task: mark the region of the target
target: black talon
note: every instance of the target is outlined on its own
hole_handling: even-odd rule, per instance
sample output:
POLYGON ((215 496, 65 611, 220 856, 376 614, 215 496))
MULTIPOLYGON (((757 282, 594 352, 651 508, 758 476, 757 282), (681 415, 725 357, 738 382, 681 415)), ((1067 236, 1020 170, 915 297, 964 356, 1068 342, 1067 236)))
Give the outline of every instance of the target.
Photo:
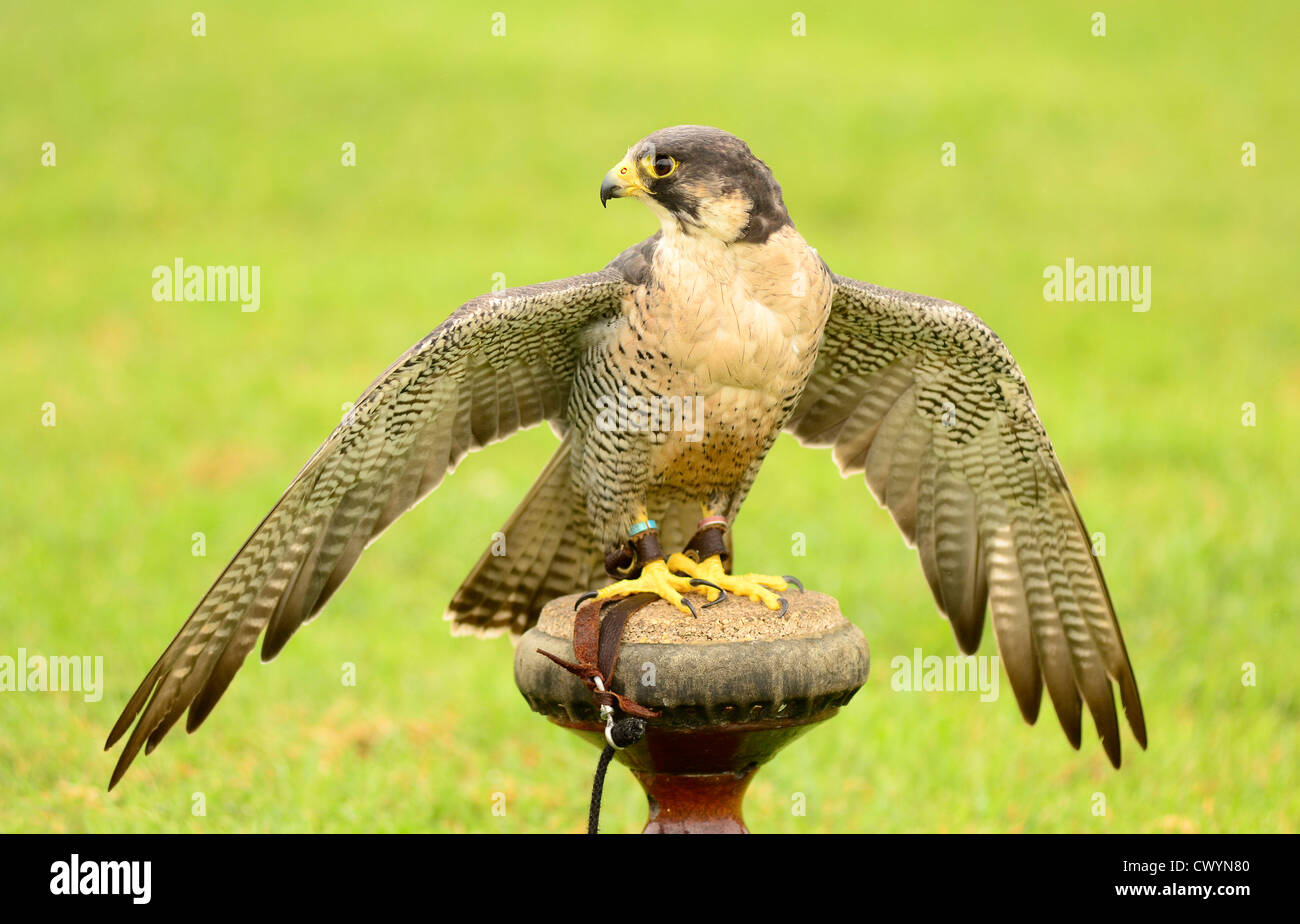
POLYGON ((801 593, 805 591, 805 589, 801 581, 797 578, 791 575, 783 575, 783 578, 787 583, 795 585, 801 593))
POLYGON ((688 598, 683 596, 681 599, 684 604, 691 613, 693 617, 698 619, 699 615, 695 608, 688 598))
POLYGON ((591 591, 583 594, 575 601, 574 608, 575 611, 579 609, 584 602, 590 599, 598 597, 599 592, 595 591, 591 591))
POLYGON ((714 601, 703 603, 704 609, 722 602, 726 598, 727 594, 725 590, 719 586, 711 582, 704 579, 692 578, 689 583, 693 586, 698 586, 702 585, 718 590, 719 595, 714 601))
POLYGON ((786 616, 789 606, 788 600, 783 597, 777 597, 782 607, 777 615, 779 619, 786 616))

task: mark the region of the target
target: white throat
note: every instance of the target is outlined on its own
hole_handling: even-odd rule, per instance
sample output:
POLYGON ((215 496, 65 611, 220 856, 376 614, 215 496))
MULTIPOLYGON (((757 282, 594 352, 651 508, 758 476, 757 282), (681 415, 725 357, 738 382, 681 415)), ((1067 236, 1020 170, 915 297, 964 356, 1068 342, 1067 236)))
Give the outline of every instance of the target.
POLYGON ((649 196, 644 199, 645 203, 659 219, 664 236, 679 234, 694 237, 708 236, 728 244, 739 240, 749 223, 752 204, 748 198, 738 191, 724 196, 713 196, 703 199, 695 219, 680 219, 649 196))

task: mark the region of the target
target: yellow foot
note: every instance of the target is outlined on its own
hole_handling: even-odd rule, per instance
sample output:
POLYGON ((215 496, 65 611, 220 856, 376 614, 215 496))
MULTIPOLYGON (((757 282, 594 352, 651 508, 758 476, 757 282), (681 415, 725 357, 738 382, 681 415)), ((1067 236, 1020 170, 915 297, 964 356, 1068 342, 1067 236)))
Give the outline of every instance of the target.
MULTIPOLYGON (((792 584, 803 589, 793 577, 752 573, 741 575, 732 575, 726 573, 719 556, 713 556, 702 562, 698 562, 679 552, 669 557, 667 565, 670 570, 683 573, 694 579, 706 581, 728 593, 733 593, 763 604, 773 610, 780 610, 783 615, 789 603, 773 592, 784 592, 792 584)), ((708 597, 710 603, 717 602, 720 593, 706 585, 700 585, 708 597)))
POLYGON ((702 588, 692 585, 692 578, 673 574, 663 559, 647 563, 638 578, 618 581, 598 591, 585 595, 578 600, 579 605, 587 599, 604 600, 641 593, 654 593, 680 610, 693 616, 697 615, 691 604, 683 599, 683 594, 700 592, 702 588))

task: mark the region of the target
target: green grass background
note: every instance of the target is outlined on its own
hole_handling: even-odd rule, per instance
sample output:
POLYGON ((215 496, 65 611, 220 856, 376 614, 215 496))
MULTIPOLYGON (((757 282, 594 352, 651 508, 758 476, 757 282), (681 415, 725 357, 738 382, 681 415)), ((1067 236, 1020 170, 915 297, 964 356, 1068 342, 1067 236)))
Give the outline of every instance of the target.
MULTIPOLYGON (((324 614, 267 667, 252 656, 215 713, 194 737, 177 730, 109 796, 103 739, 126 698, 222 566, 370 378, 500 272, 512 286, 594 269, 655 227, 638 204, 597 205, 598 181, 631 142, 666 124, 711 123, 740 134, 774 168, 797 226, 839 273, 961 301, 986 319, 1021 361, 1090 528, 1107 534, 1105 568, 1143 694, 1152 746, 1141 753, 1125 730, 1123 770, 1112 772, 1089 724, 1081 753, 1071 751, 1046 704, 1037 728, 1024 726, 1005 681, 995 704, 964 693, 893 693, 888 662, 895 654, 956 652, 915 560, 859 479, 840 480, 826 456, 780 441, 737 524, 740 566, 795 574, 838 597, 872 644, 875 674, 850 707, 765 767, 746 800, 755 831, 1295 831, 1299 816, 1295 596, 1298 581, 1295 466, 1300 400, 1295 93, 1300 9, 1289 3, 1110 3, 1105 38, 1089 34, 1093 4, 828 3, 346 4, 341 3, 6 3, 0 13, 0 433, 0 652, 103 655, 107 684, 98 704, 73 693, 0 693, 0 831, 580 831, 596 751, 529 712, 512 685, 510 643, 450 638, 440 616, 455 587, 542 466, 554 439, 541 428, 477 455, 372 549, 324 614), (186 261, 262 265, 262 309, 151 301, 152 266, 186 261), (1153 307, 1043 301, 1042 269, 1072 256, 1080 263, 1152 265, 1153 307), (193 7, 207 13, 207 37, 190 36, 193 7), (39 166, 43 142, 57 143, 57 167, 39 166), (340 166, 342 142, 356 142, 358 166, 340 166), (957 143, 958 166, 939 165, 944 141, 957 143), (489 35, 493 11, 507 13, 506 37, 489 35), (790 35, 794 10, 807 14, 807 37, 790 35), (193 532, 206 533, 208 557, 191 556, 193 532), (1258 167, 1241 166, 1245 141, 1258 145, 1258 167), (342 663, 357 664, 358 686, 340 684, 342 663), (794 531, 807 535, 807 557, 791 556, 794 531), (43 403, 57 405, 57 427, 41 426, 43 403), (1242 426, 1242 403, 1256 405, 1257 427, 1242 426), (1242 685, 1243 663, 1256 664, 1257 686, 1242 685)), ((646 810, 633 778, 611 773, 604 827, 636 831, 646 810)))

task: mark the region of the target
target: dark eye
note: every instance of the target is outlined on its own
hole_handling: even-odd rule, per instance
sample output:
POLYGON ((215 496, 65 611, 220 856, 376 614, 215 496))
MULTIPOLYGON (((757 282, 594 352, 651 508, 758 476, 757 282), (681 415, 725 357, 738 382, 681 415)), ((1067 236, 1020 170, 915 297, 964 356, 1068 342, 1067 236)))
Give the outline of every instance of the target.
POLYGON ((652 166, 652 172, 655 177, 661 179, 667 177, 675 170, 677 163, 672 157, 665 155, 659 155, 654 160, 652 166))

